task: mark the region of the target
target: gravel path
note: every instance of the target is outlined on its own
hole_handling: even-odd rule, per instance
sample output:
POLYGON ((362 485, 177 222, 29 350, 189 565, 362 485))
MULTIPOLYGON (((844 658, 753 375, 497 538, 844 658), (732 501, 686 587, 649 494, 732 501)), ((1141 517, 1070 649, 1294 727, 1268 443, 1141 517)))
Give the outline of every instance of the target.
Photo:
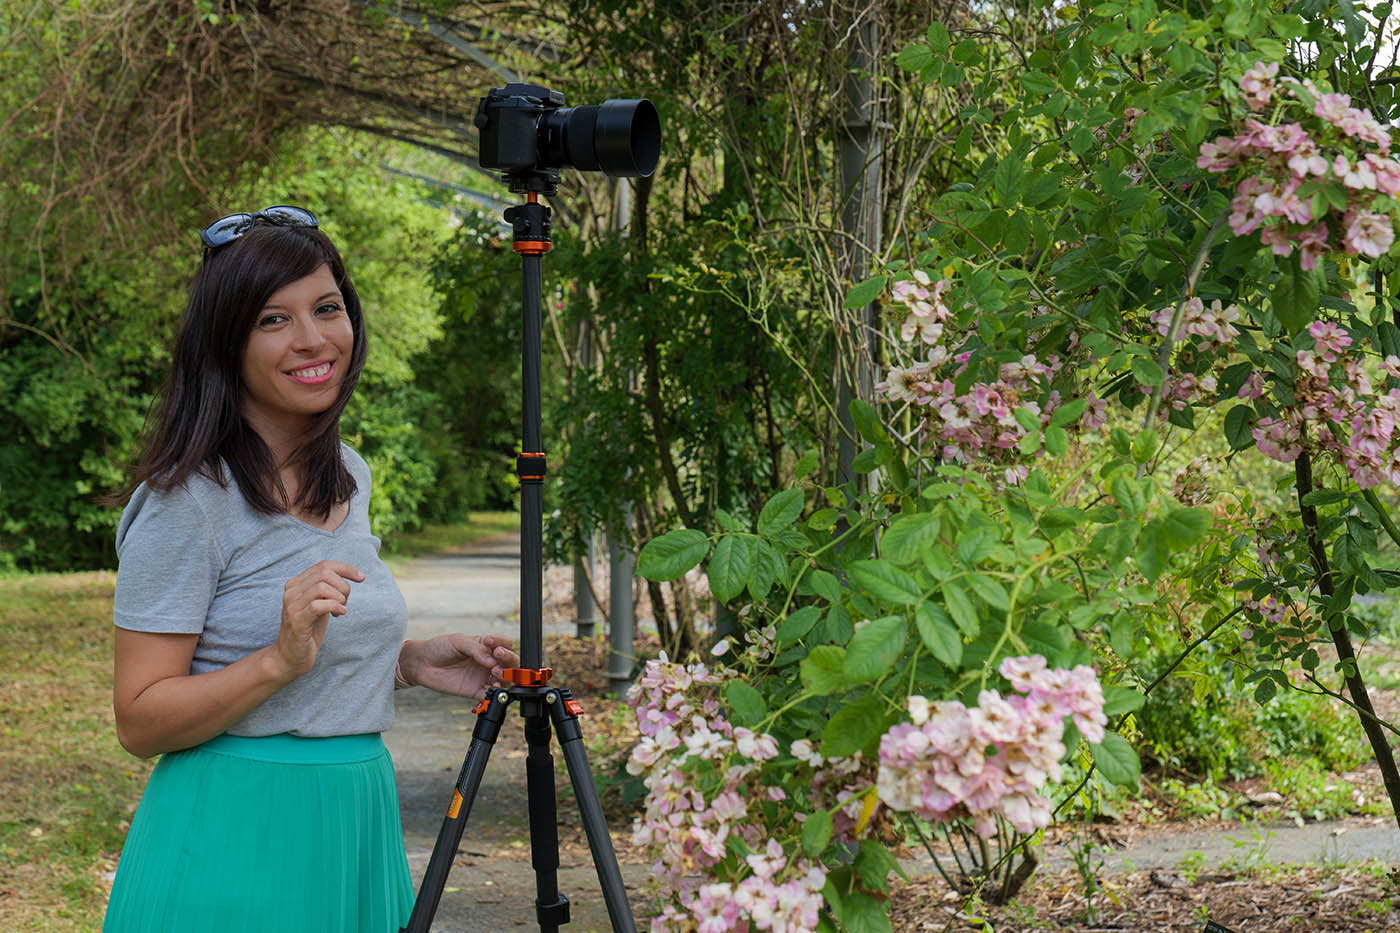
MULTIPOLYGON (((492 754, 433 924, 434 931, 492 931, 538 928, 534 910, 534 874, 531 868, 524 763, 523 723, 513 706, 492 754)), ((476 701, 444 696, 422 688, 396 691, 397 720, 384 738, 395 760, 406 847, 415 886, 421 881, 470 740, 476 701)), ((485 540, 461 551, 415 559, 397 569, 396 576, 409 608, 408 638, 422 638, 453 631, 475 634, 502 633, 518 637, 519 571, 519 535, 506 535, 485 540)), ((571 901, 570 933, 600 933, 611 928, 567 780, 558 787, 561 855, 558 887, 571 901)), ((621 866, 630 891, 643 880, 643 866, 621 866)), ((545 621, 545 634, 571 634, 574 626, 567 621, 545 621)), ((615 839, 627 828, 612 826, 615 839)))

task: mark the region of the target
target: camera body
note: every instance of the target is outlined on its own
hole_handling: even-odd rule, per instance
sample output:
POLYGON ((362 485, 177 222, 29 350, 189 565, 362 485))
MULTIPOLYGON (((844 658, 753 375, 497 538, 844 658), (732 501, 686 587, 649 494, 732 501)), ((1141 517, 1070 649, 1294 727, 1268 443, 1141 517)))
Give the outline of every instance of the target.
POLYGON ((480 101, 474 122, 480 133, 479 162, 482 168, 503 172, 514 189, 539 190, 542 184, 551 188, 558 183, 560 169, 570 167, 583 171, 599 171, 611 177, 643 177, 652 174, 659 158, 660 142, 659 118, 653 105, 646 99, 609 100, 599 106, 564 107, 564 94, 538 85, 515 83, 493 89, 480 101))

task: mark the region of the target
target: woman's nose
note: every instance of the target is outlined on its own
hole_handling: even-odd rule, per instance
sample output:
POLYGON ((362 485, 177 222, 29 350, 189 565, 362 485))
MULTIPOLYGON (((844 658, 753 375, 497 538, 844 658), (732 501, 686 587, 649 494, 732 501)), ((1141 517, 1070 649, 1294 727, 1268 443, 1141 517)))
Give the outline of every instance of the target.
POLYGON ((325 342, 325 336, 315 316, 297 317, 293 333, 294 348, 298 350, 313 350, 320 347, 325 342))

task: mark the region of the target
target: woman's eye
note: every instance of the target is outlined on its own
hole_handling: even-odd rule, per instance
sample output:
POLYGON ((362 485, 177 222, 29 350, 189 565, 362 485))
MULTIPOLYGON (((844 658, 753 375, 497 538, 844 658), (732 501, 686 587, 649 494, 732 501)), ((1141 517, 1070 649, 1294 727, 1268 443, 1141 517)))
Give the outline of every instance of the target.
POLYGON ((264 316, 258 320, 257 326, 260 328, 267 328, 282 323, 285 319, 284 315, 276 314, 270 314, 264 316))
POLYGON ((331 304, 327 304, 319 307, 318 306, 317 313, 327 316, 341 313, 342 309, 339 305, 331 304))

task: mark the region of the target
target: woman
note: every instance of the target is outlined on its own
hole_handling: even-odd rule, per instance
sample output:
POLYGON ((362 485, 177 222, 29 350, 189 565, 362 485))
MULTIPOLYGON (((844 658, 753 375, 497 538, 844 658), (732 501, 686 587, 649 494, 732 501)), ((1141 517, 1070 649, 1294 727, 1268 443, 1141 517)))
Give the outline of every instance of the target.
POLYGON ((339 442, 339 420, 366 360, 365 329, 359 299, 335 247, 303 208, 274 207, 223 218, 201 233, 206 250, 182 320, 157 420, 118 528, 114 707, 119 741, 136 756, 161 755, 135 817, 119 864, 104 930, 392 931, 406 923, 413 902, 390 759, 379 734, 393 723, 392 688, 416 684, 463 696, 477 695, 519 661, 503 637, 445 636, 423 642, 404 640, 407 610, 368 525, 371 476, 363 458, 339 442))

